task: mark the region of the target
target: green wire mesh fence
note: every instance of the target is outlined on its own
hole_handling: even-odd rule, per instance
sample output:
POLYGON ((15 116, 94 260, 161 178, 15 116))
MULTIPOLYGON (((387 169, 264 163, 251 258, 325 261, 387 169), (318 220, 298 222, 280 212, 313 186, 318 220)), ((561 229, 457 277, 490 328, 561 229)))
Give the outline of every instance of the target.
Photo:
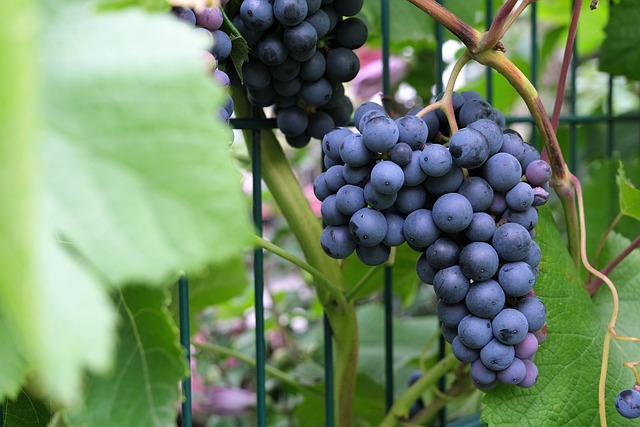
MULTIPOLYGON (((578 162, 577 139, 580 126, 588 124, 605 124, 604 155, 611 157, 614 151, 614 132, 615 124, 622 121, 640 123, 640 115, 614 116, 613 76, 608 76, 607 87, 606 108, 601 115, 577 116, 577 72, 579 53, 575 44, 567 93, 568 113, 560 117, 560 123, 568 131, 566 149, 568 165, 575 172, 578 162)), ((255 335, 256 367, 257 427, 269 426, 266 410, 266 396, 265 387, 266 375, 265 314, 263 297, 264 287, 263 249, 256 249, 254 253, 255 335)), ((259 110, 254 110, 252 116, 232 119, 231 124, 236 129, 250 129, 252 134, 253 216, 256 233, 261 236, 263 223, 261 208, 262 200, 261 166, 260 161, 261 150, 260 129, 275 128, 275 120, 259 119, 259 110)), ((384 320, 384 338, 385 405, 388 410, 394 401, 393 336, 393 297, 392 267, 385 267, 383 288, 384 320)), ((381 20, 381 43, 383 70, 381 91, 383 102, 387 102, 391 94, 389 62, 390 54, 390 17, 393 12, 390 8, 390 0, 380 0, 381 20)), ((325 316, 324 327, 325 426, 332 427, 334 423, 332 336, 330 325, 325 316)), ((530 30, 529 37, 529 70, 524 70, 534 85, 538 83, 540 45, 539 41, 538 4, 532 3, 528 16, 530 30)), ((189 358, 189 314, 187 277, 179 280, 181 341, 186 350, 186 357, 189 358)), ((444 28, 438 24, 434 24, 434 36, 436 44, 434 69, 436 76, 443 76, 446 64, 443 59, 443 47, 445 40, 444 28)), ((485 425, 475 416, 448 422, 446 413, 444 409, 439 412, 438 420, 439 426, 462 427, 485 425)), ((190 381, 187 377, 182 385, 185 399, 182 409, 182 421, 184 426, 191 427, 191 402, 190 381)), ((535 144, 538 139, 530 116, 506 116, 507 124, 521 123, 530 125, 530 141, 535 144)), ((494 70, 485 69, 485 98, 492 104, 494 99, 494 70)), ((490 26, 494 13, 494 1, 487 0, 484 11, 486 29, 490 26)), ((439 345, 439 357, 443 358, 445 354, 445 340, 440 336, 439 345)), ((443 91, 442 78, 436 78, 435 93, 443 91)), ((573 1, 567 1, 567 17, 572 13, 573 1)), ((444 377, 438 386, 444 391, 444 377)))

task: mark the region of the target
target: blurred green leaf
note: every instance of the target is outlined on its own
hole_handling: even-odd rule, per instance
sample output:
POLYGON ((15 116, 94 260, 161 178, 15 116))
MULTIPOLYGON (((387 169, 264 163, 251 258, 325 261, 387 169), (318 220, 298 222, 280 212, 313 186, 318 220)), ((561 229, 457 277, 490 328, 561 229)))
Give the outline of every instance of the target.
POLYGON ((638 220, 640 220, 640 192, 626 176, 623 163, 620 161, 618 170, 617 181, 619 188, 619 196, 620 210, 622 214, 629 216, 638 220))
POLYGON ((611 17, 606 28, 606 39, 602 45, 599 64, 600 64, 600 69, 614 75, 622 75, 634 80, 640 80, 640 69, 637 64, 640 63, 640 53, 637 47, 640 43, 640 34, 637 30, 637 24, 640 19, 640 2, 633 0, 621 0, 611 9, 611 17))

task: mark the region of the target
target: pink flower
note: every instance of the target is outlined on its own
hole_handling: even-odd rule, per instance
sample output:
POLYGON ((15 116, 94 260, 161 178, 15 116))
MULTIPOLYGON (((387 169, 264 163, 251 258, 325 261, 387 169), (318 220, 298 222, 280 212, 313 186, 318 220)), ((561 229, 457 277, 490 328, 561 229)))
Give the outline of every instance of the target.
MULTIPOLYGON (((356 52, 360 60, 361 66, 359 73, 351 83, 351 87, 355 95, 354 106, 368 100, 382 90, 382 75, 383 67, 381 49, 371 50, 364 47, 357 50, 356 52)), ((403 60, 392 55, 389 59, 389 63, 390 85, 394 86, 404 79, 408 71, 408 64, 403 60)))
POLYGON ((242 388, 226 387, 210 387, 205 390, 204 398, 200 403, 199 409, 204 413, 198 415, 208 415, 237 416, 245 413, 255 406, 256 402, 256 398, 255 394, 242 388))

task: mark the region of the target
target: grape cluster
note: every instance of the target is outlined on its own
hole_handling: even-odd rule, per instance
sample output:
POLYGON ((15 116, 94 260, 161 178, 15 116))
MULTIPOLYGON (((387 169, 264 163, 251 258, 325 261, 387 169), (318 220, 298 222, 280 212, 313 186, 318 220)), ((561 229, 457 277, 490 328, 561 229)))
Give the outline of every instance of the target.
POLYGON ((640 418, 640 390, 639 392, 640 386, 636 386, 635 388, 624 390, 618 394, 615 400, 615 406, 618 412, 623 416, 630 419, 640 418))
POLYGON ((347 123, 353 111, 352 103, 345 95, 343 83, 352 80, 359 71, 360 63, 353 51, 364 44, 368 33, 366 25, 359 19, 353 16, 360 11, 364 0, 243 0, 238 14, 231 21, 249 44, 250 50, 250 60, 242 66, 243 83, 246 87, 249 100, 253 105, 261 108, 275 105, 277 125, 291 146, 299 148, 307 145, 311 137, 319 139, 333 128, 347 123))
POLYGON ((454 354, 461 361, 470 363, 473 384, 482 389, 493 387, 498 381, 530 388, 537 380, 537 369, 532 360, 539 344, 546 336, 546 308, 532 290, 539 273, 537 267, 541 257, 540 247, 533 239, 538 218, 537 207, 547 202, 551 169, 533 146, 525 142, 517 132, 504 128, 504 117, 476 92, 453 93, 453 104, 460 130, 448 137, 449 126, 444 115, 433 111, 421 117, 411 114, 393 120, 376 103, 366 103, 355 109, 354 122, 359 133, 340 126, 326 134, 322 142, 326 170, 314 180, 315 196, 322 201, 321 211, 326 227, 321 236, 321 244, 327 255, 338 259, 345 258, 355 251, 359 260, 368 265, 380 265, 388 259, 391 247, 405 243, 420 254, 415 267, 421 281, 432 285, 439 300, 437 307, 444 337, 452 344, 454 354))
MULTIPOLYGON (((205 8, 201 11, 197 13, 188 8, 180 7, 172 7, 172 13, 181 20, 195 27, 195 30, 205 35, 209 41, 210 51, 203 51, 204 58, 208 65, 214 79, 228 89, 230 86, 230 78, 226 73, 218 68, 218 65, 225 62, 230 56, 232 48, 232 43, 230 38, 221 28, 223 21, 223 15, 222 11, 219 7, 205 8)), ((234 102, 228 92, 223 105, 219 112, 219 118, 227 124, 234 110, 234 102)), ((228 0, 221 1, 221 5, 227 4, 228 0)))

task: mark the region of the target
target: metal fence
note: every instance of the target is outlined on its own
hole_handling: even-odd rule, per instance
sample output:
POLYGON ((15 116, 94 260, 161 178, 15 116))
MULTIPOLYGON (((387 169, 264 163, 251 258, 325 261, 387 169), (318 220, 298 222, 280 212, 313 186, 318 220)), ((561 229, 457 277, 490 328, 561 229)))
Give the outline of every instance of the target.
MULTIPOLYGON (((576 115, 577 93, 577 72, 579 53, 574 44, 573 57, 567 86, 568 112, 560 117, 560 124, 568 130, 568 139, 566 147, 567 161, 571 170, 576 170, 578 160, 577 143, 579 129, 582 125, 596 123, 605 124, 604 154, 610 157, 614 151, 614 135, 616 122, 624 121, 637 123, 640 136, 640 114, 614 116, 613 76, 609 76, 605 111, 599 115, 582 116, 576 115)), ((256 369, 257 427, 264 427, 270 425, 266 414, 265 371, 266 355, 263 294, 264 289, 263 258, 262 248, 254 251, 254 270, 256 369)), ((259 119, 259 113, 256 109, 251 117, 231 119, 231 124, 235 129, 252 130, 253 217, 256 232, 261 235, 263 219, 261 209, 262 202, 260 129, 275 128, 275 120, 259 119)), ((394 401, 393 342, 393 325, 392 306, 393 298, 392 267, 385 267, 383 290, 384 317, 385 386, 385 403, 388 410, 394 401)), ((330 427, 334 426, 332 336, 330 324, 324 317, 325 425, 330 427)), ((534 85, 538 84, 540 43, 539 38, 538 5, 533 3, 526 18, 530 22, 529 47, 529 70, 523 70, 534 85)), ((380 0, 381 18, 383 78, 381 90, 384 100, 390 93, 389 65, 390 49, 390 0, 380 0)), ((180 323, 181 341, 189 354, 189 327, 188 286, 184 277, 180 282, 180 323)), ((439 24, 435 24, 433 28, 436 46, 435 76, 442 76, 446 65, 443 60, 444 28, 439 24)), ((438 416, 440 426, 459 427, 484 425, 477 417, 449 422, 444 408, 438 416)), ((191 427, 191 401, 190 382, 188 377, 183 383, 185 400, 182 409, 184 426, 191 427)), ((530 125, 531 135, 529 140, 535 144, 538 140, 531 117, 507 115, 506 119, 508 124, 523 123, 530 125)), ((494 71, 487 68, 485 76, 485 97, 491 104, 494 97, 494 71)), ((490 26, 495 12, 494 0, 486 0, 484 13, 486 29, 490 26)), ((439 339, 439 357, 444 357, 446 344, 443 337, 439 339)), ((443 89, 442 78, 436 78, 435 91, 439 94, 443 89)), ((567 16, 571 16, 573 1, 568 0, 566 10, 567 16)), ((440 383, 440 389, 444 391, 444 377, 440 383)), ((439 0, 445 5, 445 0, 439 0)), ((614 6, 611 0, 609 6, 614 6)))

